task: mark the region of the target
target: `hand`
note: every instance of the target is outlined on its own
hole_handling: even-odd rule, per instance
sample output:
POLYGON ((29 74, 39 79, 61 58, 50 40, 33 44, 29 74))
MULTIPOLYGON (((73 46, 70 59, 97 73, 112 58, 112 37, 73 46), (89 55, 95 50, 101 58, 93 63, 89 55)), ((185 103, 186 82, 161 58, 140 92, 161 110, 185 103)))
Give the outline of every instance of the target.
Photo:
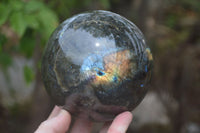
MULTIPOLYGON (((55 106, 52 112, 46 121, 42 122, 38 128, 35 132, 36 133, 64 133, 68 131, 71 121, 71 115, 66 111, 62 109, 61 109, 57 106, 55 106)), ((128 128, 128 127, 132 120, 132 115, 129 111, 122 113, 117 116, 116 117, 111 123, 105 123, 101 130, 100 129, 100 133, 125 133, 128 128)), ((88 121, 89 120, 78 119, 74 124, 71 130, 71 133, 89 133, 91 130, 92 126, 92 122, 88 121)))

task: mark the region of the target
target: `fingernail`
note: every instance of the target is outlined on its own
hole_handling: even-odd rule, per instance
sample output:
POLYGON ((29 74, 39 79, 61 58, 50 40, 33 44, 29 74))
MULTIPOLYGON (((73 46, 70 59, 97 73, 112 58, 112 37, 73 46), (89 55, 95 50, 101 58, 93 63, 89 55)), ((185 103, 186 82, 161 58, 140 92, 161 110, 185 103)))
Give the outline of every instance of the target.
POLYGON ((62 109, 59 113, 58 117, 59 116, 68 115, 68 112, 66 110, 62 109))

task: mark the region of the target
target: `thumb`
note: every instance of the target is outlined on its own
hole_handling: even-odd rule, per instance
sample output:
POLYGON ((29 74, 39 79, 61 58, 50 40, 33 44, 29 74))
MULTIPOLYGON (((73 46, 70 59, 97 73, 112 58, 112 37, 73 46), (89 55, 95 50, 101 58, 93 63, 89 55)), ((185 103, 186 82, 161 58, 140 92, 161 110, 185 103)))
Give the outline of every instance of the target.
POLYGON ((62 109, 57 116, 47 120, 41 123, 41 124, 35 132, 36 133, 48 133, 46 132, 51 133, 65 133, 69 128, 69 126, 71 122, 71 117, 69 113, 69 112, 66 111, 62 109))

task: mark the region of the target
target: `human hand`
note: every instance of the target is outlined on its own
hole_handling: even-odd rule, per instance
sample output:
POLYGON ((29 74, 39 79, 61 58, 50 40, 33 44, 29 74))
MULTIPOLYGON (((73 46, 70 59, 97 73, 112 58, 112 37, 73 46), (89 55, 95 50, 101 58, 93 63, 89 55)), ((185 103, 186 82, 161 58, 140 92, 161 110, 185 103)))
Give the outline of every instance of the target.
MULTIPOLYGON (((52 112, 48 118, 48 119, 41 123, 37 130, 36 129, 35 133, 64 133, 68 131, 71 121, 71 115, 66 111, 62 109, 57 106, 55 106, 52 112)), ((106 122, 100 131, 100 133, 125 133, 128 128, 128 127, 132 120, 132 115, 129 111, 122 113, 117 116, 116 117, 110 124, 110 122, 106 122)), ((71 130, 71 133, 87 133, 91 132, 92 124, 92 122, 87 120, 79 119, 74 123, 74 124, 71 130)))

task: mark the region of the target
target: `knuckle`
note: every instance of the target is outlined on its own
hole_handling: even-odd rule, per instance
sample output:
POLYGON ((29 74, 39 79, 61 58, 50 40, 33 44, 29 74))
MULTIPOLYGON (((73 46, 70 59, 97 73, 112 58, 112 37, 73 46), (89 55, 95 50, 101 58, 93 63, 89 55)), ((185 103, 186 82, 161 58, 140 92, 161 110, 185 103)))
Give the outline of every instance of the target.
POLYGON ((48 127, 48 123, 49 122, 45 121, 41 123, 39 127, 43 128, 48 127))

